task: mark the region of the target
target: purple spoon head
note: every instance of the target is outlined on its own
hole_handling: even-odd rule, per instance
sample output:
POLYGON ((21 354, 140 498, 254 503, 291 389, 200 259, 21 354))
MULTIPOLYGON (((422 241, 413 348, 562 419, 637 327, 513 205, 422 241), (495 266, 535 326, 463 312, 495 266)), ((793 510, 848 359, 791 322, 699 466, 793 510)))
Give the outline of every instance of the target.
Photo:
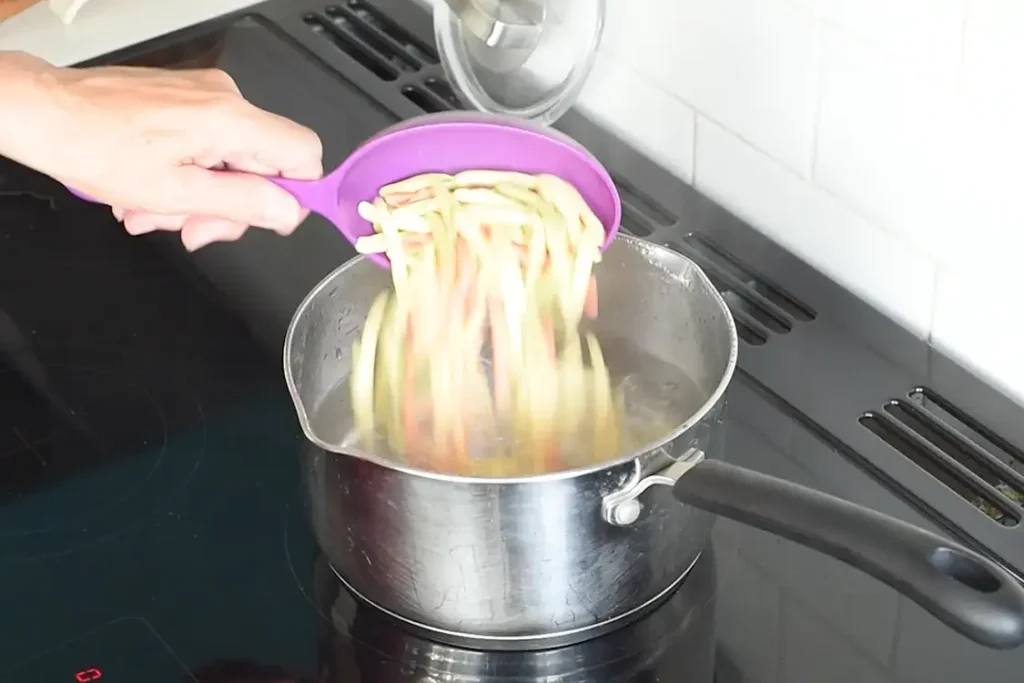
MULTIPOLYGON (((609 174, 598 161, 581 146, 557 132, 502 120, 434 120, 419 125, 401 124, 396 129, 384 131, 355 150, 331 176, 336 182, 337 209, 334 224, 353 244, 357 238, 373 234, 373 226, 357 214, 357 206, 360 201, 373 201, 381 187, 419 174, 437 172, 453 174, 465 170, 497 170, 558 176, 574 186, 606 229, 605 249, 617 234, 621 217, 621 204, 617 190, 609 174)), ((388 267, 388 258, 381 253, 367 256, 381 266, 388 267)))

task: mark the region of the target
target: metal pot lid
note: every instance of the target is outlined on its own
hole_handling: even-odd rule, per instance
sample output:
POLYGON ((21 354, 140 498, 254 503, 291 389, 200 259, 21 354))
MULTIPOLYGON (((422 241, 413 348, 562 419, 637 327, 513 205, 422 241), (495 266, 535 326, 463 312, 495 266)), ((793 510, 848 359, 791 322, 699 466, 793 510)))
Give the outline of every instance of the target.
POLYGON ((514 116, 549 125, 562 116, 574 103, 595 61, 604 26, 606 0, 433 0, 433 16, 436 41, 441 61, 450 82, 464 105, 477 110, 514 116))

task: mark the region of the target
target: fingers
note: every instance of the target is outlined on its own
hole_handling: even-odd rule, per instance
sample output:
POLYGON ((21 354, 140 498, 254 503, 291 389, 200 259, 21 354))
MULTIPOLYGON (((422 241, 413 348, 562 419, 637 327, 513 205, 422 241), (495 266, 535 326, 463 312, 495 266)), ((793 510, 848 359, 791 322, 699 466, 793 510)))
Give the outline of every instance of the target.
POLYGON ((187 217, 183 215, 166 215, 136 211, 126 211, 123 215, 123 221, 126 231, 132 235, 140 235, 159 230, 180 230, 187 217))
POLYGON ((176 190, 173 203, 183 214, 213 216, 232 222, 270 229, 281 234, 289 234, 302 222, 306 213, 293 196, 263 177, 247 173, 209 170, 198 166, 183 166, 176 170, 176 190))
MULTIPOLYGON (((287 118, 259 108, 243 98, 231 76, 216 69, 201 72, 203 78, 223 91, 239 96, 220 99, 217 107, 207 109, 210 132, 216 136, 220 160, 233 167, 257 165, 269 170, 265 174, 283 176, 288 178, 313 180, 322 177, 322 144, 318 135, 311 129, 287 118)), ((244 168, 252 172, 260 172, 253 168, 244 168)))
POLYGON ((141 235, 160 230, 173 231, 180 231, 182 243, 188 251, 195 251, 214 242, 233 241, 241 238, 247 229, 247 224, 212 217, 156 214, 139 211, 125 211, 123 221, 127 232, 132 235, 141 235))
POLYGON ((214 242, 234 241, 242 237, 247 229, 245 224, 215 218, 191 217, 183 225, 181 231, 181 239, 183 244, 188 251, 195 251, 214 242))
POLYGON ((250 110, 246 116, 231 119, 231 129, 225 132, 225 161, 232 166, 240 166, 250 160, 260 165, 275 170, 272 174, 290 178, 311 180, 320 178, 323 174, 322 159, 322 144, 318 135, 310 129, 286 118, 259 109, 246 103, 250 110))
POLYGON ((184 241, 194 248, 214 240, 242 234, 244 226, 254 226, 289 235, 308 214, 291 195, 263 176, 311 180, 322 177, 322 144, 315 132, 302 125, 247 103, 230 75, 218 69, 173 71, 114 67, 94 70, 72 70, 64 87, 90 104, 68 118, 76 127, 70 137, 90 141, 90 152, 60 159, 66 168, 54 176, 115 206, 113 213, 132 235, 161 230, 180 230, 184 241), (203 216, 202 228, 189 217, 203 216))

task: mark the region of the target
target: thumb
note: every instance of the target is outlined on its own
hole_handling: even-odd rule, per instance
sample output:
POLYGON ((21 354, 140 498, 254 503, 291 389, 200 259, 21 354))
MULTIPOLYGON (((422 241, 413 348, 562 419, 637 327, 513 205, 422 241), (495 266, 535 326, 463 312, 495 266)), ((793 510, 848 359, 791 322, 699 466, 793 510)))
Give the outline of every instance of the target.
POLYGON ((208 216, 257 227, 270 229, 283 234, 291 233, 304 218, 306 214, 293 196, 267 179, 255 174, 231 171, 208 170, 199 166, 185 166, 180 169, 182 181, 181 209, 176 209, 177 213, 208 216))

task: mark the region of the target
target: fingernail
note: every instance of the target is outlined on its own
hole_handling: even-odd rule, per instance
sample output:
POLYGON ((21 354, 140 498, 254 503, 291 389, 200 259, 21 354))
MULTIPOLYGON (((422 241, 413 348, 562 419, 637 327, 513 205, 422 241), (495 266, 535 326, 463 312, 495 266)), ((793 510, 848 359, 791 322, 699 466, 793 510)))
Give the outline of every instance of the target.
POLYGON ((124 223, 126 231, 133 235, 140 235, 160 230, 177 230, 181 228, 187 217, 183 215, 166 215, 129 211, 124 214, 124 223))
POLYGON ((123 220, 124 228, 130 235, 137 236, 149 233, 158 230, 151 216, 127 214, 123 220))
POLYGON ((215 241, 217 237, 204 232, 183 232, 181 235, 181 240, 187 251, 192 252, 196 251, 215 241))

